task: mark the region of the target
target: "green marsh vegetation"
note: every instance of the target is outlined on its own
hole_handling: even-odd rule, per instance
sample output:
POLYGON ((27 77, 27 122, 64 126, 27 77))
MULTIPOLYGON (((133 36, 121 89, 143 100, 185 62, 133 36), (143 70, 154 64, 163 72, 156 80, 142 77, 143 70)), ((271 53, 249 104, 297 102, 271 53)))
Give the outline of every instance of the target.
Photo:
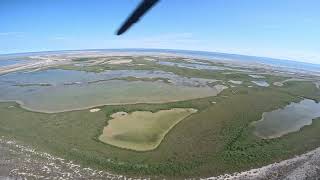
POLYGON ((8 138, 12 138, 24 143, 29 144, 39 150, 47 152, 82 164, 82 165, 130 175, 147 175, 165 177, 188 177, 209 176, 248 169, 288 158, 314 148, 320 144, 320 139, 318 135, 320 125, 320 121, 315 120, 311 126, 306 126, 300 132, 291 133, 280 138, 269 140, 263 140, 253 135, 251 123, 261 118, 262 113, 282 107, 292 102, 300 101, 304 97, 311 97, 318 98, 317 94, 308 83, 301 85, 297 83, 291 83, 282 87, 257 88, 238 87, 236 94, 229 89, 222 92, 219 96, 172 103, 156 104, 142 104, 107 106, 102 106, 99 112, 91 113, 87 110, 48 114, 31 112, 23 109, 14 103, 0 103, 0 110, 1 117, 0 126, 0 135, 8 138), (173 108, 194 108, 200 110, 195 114, 190 116, 179 123, 167 134, 160 145, 152 151, 140 152, 122 149, 102 143, 98 139, 111 114, 121 111, 129 112, 140 111, 149 111, 154 112, 173 108), (212 105, 211 101, 218 102, 212 105), (311 89, 301 88, 306 87, 311 89))

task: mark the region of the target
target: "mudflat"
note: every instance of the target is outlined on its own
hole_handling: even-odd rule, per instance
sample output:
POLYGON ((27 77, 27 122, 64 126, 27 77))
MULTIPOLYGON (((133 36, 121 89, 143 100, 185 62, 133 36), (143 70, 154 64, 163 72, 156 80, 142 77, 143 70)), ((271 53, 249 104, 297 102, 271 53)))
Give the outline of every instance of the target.
POLYGON ((158 147, 165 136, 176 124, 190 115, 197 112, 197 110, 190 108, 174 108, 169 110, 161 110, 157 112, 143 111, 137 111, 130 113, 122 112, 118 112, 111 115, 112 119, 108 121, 108 125, 103 129, 103 133, 99 136, 99 140, 105 143, 122 148, 129 149, 137 151, 145 151, 152 150, 158 147))

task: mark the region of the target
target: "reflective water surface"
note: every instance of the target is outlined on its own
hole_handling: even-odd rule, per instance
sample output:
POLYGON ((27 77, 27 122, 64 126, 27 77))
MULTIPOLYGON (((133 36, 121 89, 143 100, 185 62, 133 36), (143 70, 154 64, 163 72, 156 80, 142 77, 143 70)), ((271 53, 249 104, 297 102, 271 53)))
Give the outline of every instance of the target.
POLYGON ((283 108, 279 109, 269 112, 264 113, 261 120, 254 123, 255 129, 255 134, 260 137, 265 138, 273 138, 280 137, 291 132, 299 131, 304 126, 312 124, 312 120, 320 117, 320 103, 316 103, 315 101, 309 99, 305 99, 298 103, 292 103, 283 108))
POLYGON ((0 60, 0 67, 2 67, 16 64, 20 63, 24 63, 27 61, 23 60, 0 60))
POLYGON ((155 103, 169 102, 176 101, 199 98, 216 95, 227 87, 220 85, 209 85, 210 83, 218 81, 213 79, 189 78, 176 75, 177 74, 160 71, 139 71, 127 70, 107 71, 100 73, 94 73, 78 71, 55 69, 57 70, 48 70, 32 72, 23 72, 11 73, 0 76, 0 101, 17 101, 25 108, 35 111, 46 112, 57 112, 88 108, 94 106, 109 104, 155 103), (149 79, 135 80, 118 79, 128 77, 147 78, 149 79), (152 80, 152 78, 164 78, 162 79, 152 80))

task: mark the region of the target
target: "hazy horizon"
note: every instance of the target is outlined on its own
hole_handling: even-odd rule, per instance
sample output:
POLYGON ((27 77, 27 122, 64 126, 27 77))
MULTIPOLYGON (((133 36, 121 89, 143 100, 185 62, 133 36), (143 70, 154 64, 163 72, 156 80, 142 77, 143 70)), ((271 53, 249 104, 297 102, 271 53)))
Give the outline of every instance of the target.
POLYGON ((320 49, 318 32, 320 32, 320 13, 318 9, 320 2, 316 0, 300 1, 285 0, 281 1, 274 0, 259 2, 253 0, 235 1, 214 1, 208 0, 200 1, 191 1, 187 3, 177 0, 163 0, 125 34, 117 37, 114 33, 141 0, 121 1, 112 0, 108 1, 97 0, 89 1, 47 1, 33 0, 29 1, 3 0, 1 4, 0 18, 3 26, 0 32, 0 54, 9 54, 14 53, 84 49, 111 49, 134 48, 169 49, 176 49, 215 52, 282 59, 320 64, 320 49))

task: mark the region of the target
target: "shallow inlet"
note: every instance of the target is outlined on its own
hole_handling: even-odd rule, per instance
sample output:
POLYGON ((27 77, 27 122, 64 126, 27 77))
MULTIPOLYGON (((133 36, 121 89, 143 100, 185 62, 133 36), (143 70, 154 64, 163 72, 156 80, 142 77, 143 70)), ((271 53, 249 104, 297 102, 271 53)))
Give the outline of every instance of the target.
POLYGON ((255 127, 254 133, 258 136, 262 138, 268 139, 280 137, 286 134, 293 132, 299 131, 304 126, 312 124, 313 119, 320 118, 320 103, 316 103, 315 101, 309 99, 305 99, 298 103, 292 103, 281 109, 279 109, 269 112, 264 113, 261 120, 253 123, 255 127))

